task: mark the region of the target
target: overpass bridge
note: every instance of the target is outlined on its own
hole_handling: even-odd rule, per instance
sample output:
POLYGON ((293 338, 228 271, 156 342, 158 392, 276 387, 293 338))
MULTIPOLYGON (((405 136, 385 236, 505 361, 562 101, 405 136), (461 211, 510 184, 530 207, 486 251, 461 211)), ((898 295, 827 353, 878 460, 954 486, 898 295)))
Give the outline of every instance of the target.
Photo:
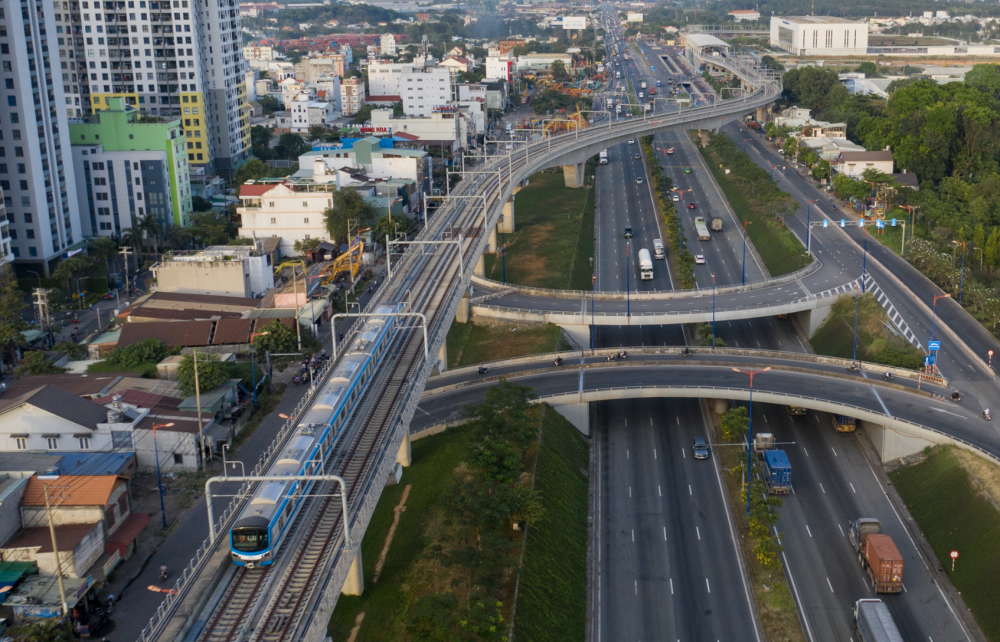
MULTIPOLYGON (((359 404, 324 472, 344 477, 348 509, 346 524, 337 511, 326 511, 322 501, 302 514, 298 531, 322 534, 325 544, 316 548, 313 538, 298 547, 288 541, 284 561, 262 575, 233 571, 224 541, 206 542, 176 583, 139 639, 143 640, 189 638, 203 640, 249 639, 254 641, 305 640, 318 642, 326 637, 327 622, 342 590, 358 593, 363 587, 359 546, 385 482, 394 469, 409 463, 409 427, 430 372, 437 366, 448 330, 467 294, 473 269, 495 240, 494 231, 519 183, 542 169, 562 165, 568 183, 581 180, 583 162, 608 146, 666 129, 715 128, 771 103, 781 92, 780 77, 745 58, 721 60, 751 88, 741 98, 683 110, 647 113, 639 117, 537 140, 521 142, 507 154, 491 156, 475 167, 477 173, 463 179, 417 237, 428 242, 447 239, 460 242, 433 246, 413 246, 394 262, 392 277, 384 281, 368 307, 399 303, 424 317, 423 328, 407 324, 395 337, 381 365, 367 382, 359 404), (351 535, 345 546, 344 530, 351 535)), ((233 499, 213 526, 216 532, 226 533, 254 486, 249 483, 233 489, 233 499)), ((264 470, 294 432, 295 421, 291 418, 257 468, 264 470)), ((360 339, 354 330, 340 346, 348 349, 360 339)), ((338 489, 319 485, 317 495, 331 497, 338 489)), ((342 352, 333 355, 331 370, 342 352)))
POLYGON ((683 356, 680 348, 634 348, 625 361, 606 362, 613 350, 555 353, 489 363, 487 376, 478 375, 475 367, 456 369, 430 378, 410 431, 424 434, 461 421, 462 407, 483 401, 486 389, 502 377, 533 388, 541 401, 552 405, 585 434, 589 434, 589 402, 654 397, 710 399, 724 412, 730 400, 746 401, 750 398, 749 377, 732 369, 771 367, 770 371, 754 377, 753 399, 758 402, 799 406, 822 412, 841 414, 859 419, 884 462, 918 452, 928 445, 955 444, 1000 464, 1000 434, 981 417, 984 401, 964 391, 961 403, 951 402, 947 381, 915 371, 892 368, 893 380, 890 384, 880 378, 886 366, 862 363, 861 374, 848 371, 849 360, 799 353, 752 350, 692 348, 693 356, 683 356), (565 359, 562 367, 552 365, 558 355, 565 359))

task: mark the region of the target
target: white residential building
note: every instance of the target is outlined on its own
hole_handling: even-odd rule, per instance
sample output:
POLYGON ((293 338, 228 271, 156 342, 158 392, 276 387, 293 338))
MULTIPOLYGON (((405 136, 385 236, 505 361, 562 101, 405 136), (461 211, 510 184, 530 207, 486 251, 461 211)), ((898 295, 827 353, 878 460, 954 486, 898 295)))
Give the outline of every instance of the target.
POLYGON ((0 268, 13 260, 9 230, 9 224, 4 203, 3 192, 0 188, 0 268))
POLYGON ((268 46, 244 46, 243 49, 244 57, 247 61, 256 60, 264 60, 269 61, 275 58, 273 49, 268 46))
POLYGON ((488 79, 510 81, 514 65, 513 57, 509 54, 487 56, 486 65, 485 78, 488 79))
POLYGON ((863 56, 867 54, 868 44, 868 24, 863 21, 824 16, 772 17, 770 21, 770 45, 799 56, 827 56, 834 55, 863 56))
POLYGON ((61 256, 76 243, 83 241, 75 182, 71 166, 71 156, 64 84, 52 81, 53 53, 59 50, 55 16, 51 4, 31 1, 19 7, 7 2, 0 4, 0 59, 3 65, 4 84, 0 89, 0 101, 3 111, 0 117, 0 179, 9 225, 11 248, 15 261, 46 276, 61 256))
POLYGON ((487 102, 487 88, 485 84, 479 83, 463 83, 458 86, 458 97, 459 101, 478 101, 487 102))
POLYGON ((735 10, 728 13, 728 14, 735 22, 750 21, 755 21, 760 20, 761 14, 755 10, 735 10))
POLYGON ((316 101, 306 94, 299 94, 293 98, 288 109, 290 113, 291 125, 290 130, 294 133, 304 133, 314 126, 327 126, 337 118, 337 112, 333 103, 322 101, 316 101))
POLYGON ((446 67, 455 71, 456 72, 464 73, 473 69, 473 63, 467 58, 459 56, 445 58, 440 64, 441 67, 446 67))
POLYGON ((860 178, 866 169, 872 168, 887 174, 891 174, 895 171, 892 153, 888 150, 881 151, 841 152, 839 162, 834 166, 837 172, 855 178, 860 178))
POLYGON ((391 147, 382 147, 386 142, 391 143, 391 139, 381 139, 374 136, 354 141, 349 145, 332 143, 313 146, 314 150, 299 157, 299 171, 293 176, 297 180, 310 180, 317 183, 328 183, 334 180, 332 171, 361 167, 369 178, 379 180, 399 179, 413 181, 419 185, 425 184, 431 173, 430 156, 426 151, 419 149, 399 149, 391 147), (322 166, 317 165, 317 161, 322 161, 322 166))
POLYGON ((395 36, 393 34, 385 33, 380 36, 380 51, 382 56, 392 57, 396 56, 397 52, 395 36))
POLYGON ((429 146, 455 151, 467 147, 470 123, 469 118, 461 113, 457 108, 439 108, 426 117, 412 117, 392 118, 392 110, 378 109, 371 111, 371 124, 378 131, 384 130, 393 133, 404 133, 416 137, 417 141, 429 146))
POLYGON ((404 72, 402 78, 400 95, 403 103, 404 114, 408 116, 429 116, 435 108, 446 106, 452 102, 452 73, 448 67, 423 67, 404 72))
POLYGON ((282 256, 294 256, 298 254, 294 249, 294 242, 316 238, 327 240, 329 236, 322 213, 333 204, 332 193, 340 186, 336 183, 328 185, 323 191, 306 190, 297 191, 285 184, 270 184, 248 183, 240 186, 239 195, 241 203, 236 212, 241 218, 238 236, 257 239, 280 237, 279 250, 282 256))
POLYGON ((156 290, 160 292, 255 298, 259 297, 274 287, 274 267, 271 263, 271 255, 252 245, 244 246, 211 246, 205 249, 187 252, 175 252, 166 255, 150 269, 156 280, 156 290))
POLYGON ((375 96, 384 96, 388 95, 401 96, 403 81, 403 75, 428 66, 423 58, 418 57, 411 63, 394 63, 376 60, 371 61, 368 67, 368 94, 375 96))
POLYGON ((80 83, 67 82, 80 98, 81 115, 107 107, 110 98, 120 97, 149 116, 170 119, 180 117, 188 140, 203 142, 202 151, 190 150, 188 161, 227 175, 250 155, 249 110, 244 79, 246 64, 241 37, 239 6, 232 0, 206 0, 172 5, 163 0, 140 0, 138 8, 119 1, 89 10, 83 2, 68 2, 67 13, 55 12, 56 31, 60 34, 58 46, 53 46, 68 73, 75 69, 80 83), (62 33, 72 33, 76 37, 62 38, 62 33))

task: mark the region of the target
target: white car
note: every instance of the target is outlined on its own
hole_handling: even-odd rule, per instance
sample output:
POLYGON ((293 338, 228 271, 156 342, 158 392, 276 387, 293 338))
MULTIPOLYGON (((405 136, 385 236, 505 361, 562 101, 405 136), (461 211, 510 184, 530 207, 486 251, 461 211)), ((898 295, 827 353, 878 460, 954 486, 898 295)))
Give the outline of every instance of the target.
POLYGON ((672 194, 671 195, 671 201, 674 202, 679 202, 680 200, 680 198, 678 194, 674 193, 672 194))
POLYGON ((633 139, 629 139, 628 144, 635 144, 635 140, 633 139))
POLYGON ((702 254, 697 254, 699 255, 695 255, 695 263, 698 264, 706 264, 706 260, 704 255, 702 254))
POLYGON ((637 178, 636 180, 636 184, 639 185, 643 184, 644 182, 642 178, 637 178))
POLYGON ((674 148, 668 148, 666 151, 667 154, 674 154, 674 148))

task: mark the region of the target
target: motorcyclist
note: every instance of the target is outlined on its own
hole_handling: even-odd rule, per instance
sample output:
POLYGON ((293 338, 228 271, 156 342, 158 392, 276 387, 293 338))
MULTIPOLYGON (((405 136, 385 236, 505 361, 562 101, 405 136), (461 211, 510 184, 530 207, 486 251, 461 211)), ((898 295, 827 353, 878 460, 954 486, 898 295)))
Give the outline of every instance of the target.
POLYGON ((165 579, 167 576, 167 566, 166 564, 162 564, 159 569, 159 575, 161 579, 165 579))
POLYGON ((988 408, 987 408, 983 410, 983 416, 988 420, 992 417, 988 408))
POLYGON ((951 396, 952 400, 956 402, 960 400, 960 395, 959 391, 955 390, 952 394, 951 396))
POLYGON ((477 373, 481 375, 487 373, 487 368, 483 366, 480 366, 478 369, 477 373))

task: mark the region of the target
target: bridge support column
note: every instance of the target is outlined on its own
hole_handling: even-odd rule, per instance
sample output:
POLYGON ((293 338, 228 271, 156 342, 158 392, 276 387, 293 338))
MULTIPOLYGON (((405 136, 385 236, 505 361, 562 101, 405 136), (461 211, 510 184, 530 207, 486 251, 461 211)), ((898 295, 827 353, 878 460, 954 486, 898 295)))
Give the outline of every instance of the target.
POLYGON ((355 557, 350 567, 342 589, 342 595, 359 596, 363 593, 364 587, 363 571, 360 546, 357 547, 355 557))
POLYGON ((567 325, 560 324, 560 327, 569 341, 575 349, 584 350, 589 350, 591 343, 591 326, 587 325, 567 325))
POLYGON ((833 301, 828 302, 830 303, 822 304, 817 308, 796 313, 794 316, 802 330, 811 338, 829 315, 832 307, 833 301))
POLYGON ((589 437, 591 433, 590 428, 590 415, 588 402, 553 406, 554 409, 567 420, 584 435, 589 437))
POLYGON ((455 321, 459 323, 468 323, 470 316, 469 292, 467 291, 460 301, 456 313, 455 321))
POLYGON ((563 170, 565 186, 568 188, 579 188, 584 186, 584 162, 572 165, 563 165, 563 170))
POLYGON ((408 467, 412 464, 411 447, 411 440, 408 428, 404 428, 404 436, 397 453, 396 460, 397 463, 404 467, 408 467))
POLYGON ((432 375, 441 374, 447 370, 447 352, 446 343, 443 343, 440 349, 436 362, 432 369, 432 375))
POLYGON ((721 415, 725 413, 729 408, 729 401, 722 399, 715 399, 711 401, 712 407, 715 413, 721 415))
POLYGON ((488 237, 487 246, 485 252, 490 253, 494 253, 498 251, 497 240, 497 228, 491 229, 488 237))
POLYGON ((755 120, 759 123, 763 123, 765 118, 766 112, 763 107, 756 108, 755 120))
POLYGON ((905 457, 921 451, 928 446, 934 446, 938 444, 921 437, 905 433, 900 430, 879 425, 865 421, 860 423, 880 456, 883 463, 896 459, 905 457))
POLYGON ((484 256, 480 255, 477 261, 476 265, 474 269, 474 274, 477 276, 485 276, 485 263, 484 256))
MULTIPOLYGON (((515 221, 514 198, 512 197, 503 205, 502 214, 502 219, 499 225, 500 232, 507 234, 513 233, 515 229, 515 221)), ((517 191, 516 186, 514 191, 517 191)))

